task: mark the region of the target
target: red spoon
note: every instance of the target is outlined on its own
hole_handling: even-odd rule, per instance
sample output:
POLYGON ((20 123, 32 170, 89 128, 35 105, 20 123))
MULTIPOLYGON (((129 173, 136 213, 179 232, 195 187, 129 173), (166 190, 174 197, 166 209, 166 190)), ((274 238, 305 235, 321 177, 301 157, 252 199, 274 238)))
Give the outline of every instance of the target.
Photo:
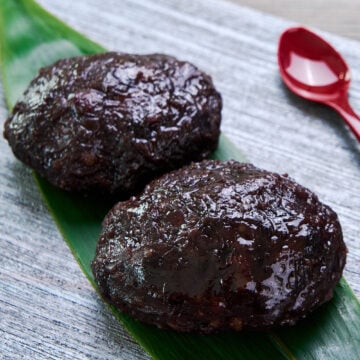
POLYGON ((306 99, 326 104, 334 109, 340 114, 360 142, 360 118, 353 110, 349 104, 348 99, 348 90, 350 83, 350 71, 344 59, 332 46, 319 36, 307 29, 302 27, 294 27, 286 30, 280 37, 278 49, 278 62, 282 78, 286 85, 296 94, 306 99))

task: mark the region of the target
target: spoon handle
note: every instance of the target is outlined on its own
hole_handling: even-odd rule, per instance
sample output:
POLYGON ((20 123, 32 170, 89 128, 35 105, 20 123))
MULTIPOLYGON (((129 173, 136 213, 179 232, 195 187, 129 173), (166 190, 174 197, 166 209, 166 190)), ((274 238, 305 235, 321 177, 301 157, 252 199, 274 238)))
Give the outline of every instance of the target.
POLYGON ((360 119, 359 115, 356 114, 350 105, 348 101, 347 97, 345 98, 341 98, 335 101, 329 103, 329 105, 339 113, 359 141, 360 141, 360 119))

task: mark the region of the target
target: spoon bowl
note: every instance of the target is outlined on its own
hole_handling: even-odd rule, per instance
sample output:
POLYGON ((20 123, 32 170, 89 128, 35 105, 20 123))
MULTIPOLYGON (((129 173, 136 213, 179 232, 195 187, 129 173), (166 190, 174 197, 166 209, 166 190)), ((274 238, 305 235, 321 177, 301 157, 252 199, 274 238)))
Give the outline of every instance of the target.
POLYGON ((294 27, 286 30, 280 37, 278 49, 278 61, 280 73, 283 80, 290 90, 296 94, 306 99, 322 103, 332 107, 340 114, 360 142, 360 119, 351 108, 348 102, 348 91, 350 83, 350 71, 343 57, 327 42, 319 36, 311 31, 303 27, 294 27))

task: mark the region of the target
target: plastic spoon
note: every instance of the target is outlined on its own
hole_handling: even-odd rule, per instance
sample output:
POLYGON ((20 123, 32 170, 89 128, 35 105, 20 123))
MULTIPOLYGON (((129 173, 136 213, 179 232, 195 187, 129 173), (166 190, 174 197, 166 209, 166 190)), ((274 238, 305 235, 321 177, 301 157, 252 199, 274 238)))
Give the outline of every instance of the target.
POLYGON ((360 142, 360 118, 354 111, 349 104, 348 99, 348 90, 350 83, 350 71, 344 59, 332 46, 319 36, 307 29, 302 27, 290 28, 283 32, 280 38, 278 50, 278 62, 282 78, 286 85, 296 94, 306 99, 326 104, 336 110, 342 117, 353 132, 360 142))

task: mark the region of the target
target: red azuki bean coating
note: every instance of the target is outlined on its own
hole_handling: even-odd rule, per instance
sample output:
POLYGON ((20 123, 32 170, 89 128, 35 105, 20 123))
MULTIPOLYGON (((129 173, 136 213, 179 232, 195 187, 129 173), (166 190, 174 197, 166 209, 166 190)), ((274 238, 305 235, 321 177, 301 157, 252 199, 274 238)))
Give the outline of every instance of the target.
POLYGON ((179 61, 172 57, 160 54, 144 55, 121 54, 111 52, 95 55, 63 59, 48 67, 42 68, 15 106, 12 114, 6 122, 4 134, 17 157, 53 184, 63 189, 79 191, 98 190, 129 193, 144 186, 152 178, 187 163, 203 159, 216 149, 218 140, 222 105, 220 94, 215 90, 211 78, 188 62, 179 61))
POLYGON ((229 329, 239 330, 244 328, 267 329, 284 325, 292 325, 332 297, 334 289, 341 276, 346 258, 346 251, 339 222, 336 213, 320 202, 315 194, 287 177, 233 161, 223 162, 208 160, 193 164, 167 174, 149 184, 141 195, 115 205, 105 218, 92 269, 101 293, 105 299, 138 320, 156 325, 161 328, 208 333, 229 329))

